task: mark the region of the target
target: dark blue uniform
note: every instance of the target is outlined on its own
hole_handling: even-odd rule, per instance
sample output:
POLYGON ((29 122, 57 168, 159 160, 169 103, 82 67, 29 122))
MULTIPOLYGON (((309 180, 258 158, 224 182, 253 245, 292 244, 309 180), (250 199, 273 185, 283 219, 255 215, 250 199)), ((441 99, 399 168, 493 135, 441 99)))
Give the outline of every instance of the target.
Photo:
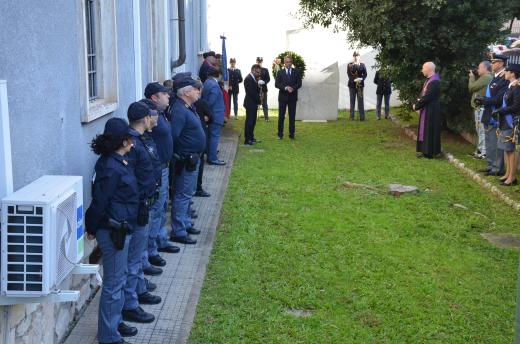
POLYGON ((101 156, 98 160, 95 166, 96 176, 93 189, 92 201, 85 215, 86 228, 89 233, 95 235, 100 228, 108 229, 108 217, 118 221, 127 221, 132 228, 136 223, 137 210, 139 202, 139 192, 136 179, 132 169, 128 162, 127 158, 116 153, 106 156, 101 156))
MULTIPOLYGON (((206 144, 206 136, 199 117, 195 110, 181 99, 177 99, 172 107, 172 134, 174 145, 174 151, 178 156, 182 157, 190 153, 200 154, 205 150, 206 144)), ((195 192, 198 172, 198 164, 196 169, 191 171, 184 168, 177 172, 174 181, 174 196, 172 202, 172 237, 187 237, 187 231, 191 226, 191 218, 189 214, 189 204, 192 197, 195 192)))
MULTIPOLYGON (((130 128, 128 133, 132 136, 134 143, 134 147, 128 155, 131 165, 134 169, 140 194, 140 202, 151 201, 156 192, 158 177, 154 164, 157 166, 158 156, 155 147, 147 134, 142 135, 134 129, 130 128)), ((128 271, 126 284, 124 288, 125 297, 123 310, 134 310, 139 307, 138 296, 147 292, 147 288, 144 276, 142 262, 142 256, 147 247, 150 226, 147 224, 143 226, 137 225, 129 245, 128 262, 128 271)))
POLYGON ((131 235, 127 235, 123 250, 116 250, 111 238, 111 230, 108 225, 109 218, 119 221, 127 221, 131 227, 135 230, 136 217, 139 200, 139 191, 134 173, 126 158, 116 153, 104 155, 99 158, 95 167, 96 176, 93 189, 92 202, 86 213, 85 219, 88 232, 96 236, 99 247, 103 254, 103 285, 100 299, 98 329, 98 339, 100 343, 120 342, 121 337, 117 327, 122 321, 121 312, 124 302, 123 288, 126 282, 126 266, 131 235))

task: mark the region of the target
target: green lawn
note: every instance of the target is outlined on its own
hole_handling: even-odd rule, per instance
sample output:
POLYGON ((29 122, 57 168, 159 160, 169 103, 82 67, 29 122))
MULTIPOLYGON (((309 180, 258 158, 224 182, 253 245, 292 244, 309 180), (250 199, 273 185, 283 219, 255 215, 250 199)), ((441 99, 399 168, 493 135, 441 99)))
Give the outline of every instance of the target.
MULTIPOLYGON (((520 232, 520 217, 444 160, 415 159, 414 143, 403 135, 390 121, 375 121, 371 112, 367 122, 341 120, 327 123, 297 123, 296 141, 276 140, 276 118, 271 122, 258 121, 256 136, 264 142, 252 147, 239 147, 223 209, 223 213, 189 343, 511 343, 513 335, 518 251, 495 248, 481 238, 481 232, 520 232), (418 186, 423 192, 416 196, 393 197, 386 194, 385 185, 393 182, 418 186), (374 186, 375 190, 345 188, 342 184, 347 181, 374 186), (312 311, 309 317, 298 317, 286 313, 287 308, 312 311), (452 206, 456 203, 464 205, 468 210, 452 206)), ((232 124, 239 130, 244 127, 242 118, 232 124)))

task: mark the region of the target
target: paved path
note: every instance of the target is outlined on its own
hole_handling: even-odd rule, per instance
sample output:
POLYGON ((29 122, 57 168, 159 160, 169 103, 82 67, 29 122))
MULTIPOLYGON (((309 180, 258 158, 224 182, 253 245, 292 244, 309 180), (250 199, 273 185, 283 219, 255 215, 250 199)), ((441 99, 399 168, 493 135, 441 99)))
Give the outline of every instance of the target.
MULTIPOLYGON (((197 236, 197 245, 181 245, 181 252, 177 254, 160 254, 167 262, 162 275, 149 279, 159 286, 153 293, 162 297, 163 302, 158 305, 144 305, 143 309, 156 315, 156 320, 150 324, 130 324, 138 327, 139 333, 136 337, 125 338, 132 343, 164 344, 171 343, 185 343, 188 338, 192 325, 198 300, 217 227, 219 223, 221 209, 231 170, 237 149, 238 137, 236 133, 229 129, 225 129, 221 140, 219 157, 229 163, 225 166, 205 166, 203 187, 213 196, 206 198, 194 198, 194 205, 199 217, 195 220, 195 227, 202 230, 201 234, 197 236)), ((91 343, 96 343, 97 320, 100 292, 98 292, 66 340, 64 344, 91 343)))

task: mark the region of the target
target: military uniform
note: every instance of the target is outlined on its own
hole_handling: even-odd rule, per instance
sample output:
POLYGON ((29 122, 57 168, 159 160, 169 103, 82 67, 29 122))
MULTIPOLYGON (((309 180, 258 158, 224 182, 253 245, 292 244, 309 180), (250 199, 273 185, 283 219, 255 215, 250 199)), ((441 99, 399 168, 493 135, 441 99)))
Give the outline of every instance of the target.
POLYGON ((367 71, 365 65, 362 63, 357 64, 352 62, 347 65, 348 83, 349 90, 350 96, 350 119, 353 120, 355 116, 355 103, 357 97, 358 105, 359 117, 362 122, 365 119, 364 104, 364 98, 363 94, 364 88, 364 81, 367 76, 367 71), (357 82, 354 80, 360 78, 363 79, 357 82))

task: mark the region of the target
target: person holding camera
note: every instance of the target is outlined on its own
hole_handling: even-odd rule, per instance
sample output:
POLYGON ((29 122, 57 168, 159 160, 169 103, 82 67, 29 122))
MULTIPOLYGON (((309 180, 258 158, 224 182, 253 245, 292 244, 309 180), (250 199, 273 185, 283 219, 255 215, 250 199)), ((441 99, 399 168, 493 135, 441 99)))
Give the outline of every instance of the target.
POLYGON ((200 98, 200 82, 190 77, 179 78, 174 83, 174 90, 176 97, 171 109, 172 118, 171 122, 174 152, 174 190, 171 213, 172 221, 172 230, 170 241, 186 244, 196 244, 197 241, 188 235, 200 234, 199 230, 194 229, 191 225, 190 202, 195 192, 201 153, 206 150, 206 136, 199 117, 192 105, 200 98))
POLYGON ((492 78, 491 73, 491 63, 488 61, 483 61, 479 64, 478 69, 469 71, 468 88, 469 92, 472 94, 471 101, 471 105, 474 111, 474 119, 477 136, 477 141, 476 150, 473 154, 474 158, 482 159, 486 157, 485 134, 484 127, 481 122, 484 107, 480 104, 475 103, 475 98, 478 96, 482 97, 485 96, 487 86, 490 82, 492 78))
POLYGON ((491 115, 494 110, 502 105, 503 96, 509 84, 504 78, 505 71, 504 69, 507 61, 507 57, 502 55, 494 55, 491 60, 492 68, 494 74, 492 79, 488 85, 484 97, 476 96, 475 101, 476 105, 484 107, 481 123, 484 125, 485 135, 487 167, 478 171, 483 172, 487 175, 499 176, 504 173, 504 152, 498 148, 497 121, 493 119, 491 115))
POLYGON ((133 146, 132 137, 128 134, 129 128, 127 123, 121 118, 111 118, 106 122, 103 134, 96 136, 91 143, 91 147, 95 154, 100 155, 95 166, 95 178, 92 190, 92 201, 85 214, 85 222, 88 240, 96 239, 103 256, 103 281, 99 307, 98 324, 98 341, 102 343, 125 342, 121 337, 133 336, 137 334, 137 328, 129 326, 122 322, 121 314, 124 301, 123 290, 126 280, 126 269, 129 244, 131 237, 130 231, 134 228, 139 201, 139 193, 136 178, 126 156, 133 146))
POLYGON ((498 148, 505 152, 505 160, 506 170, 505 175, 500 178, 501 184, 505 186, 517 185, 516 172, 516 140, 514 130, 514 124, 520 115, 520 64, 510 64, 505 70, 505 78, 509 83, 503 97, 502 106, 491 114, 498 117, 499 127, 499 131, 498 148))
POLYGON ((150 226, 150 207, 157 201, 158 185, 158 172, 154 168, 156 152, 148 142, 149 138, 145 134, 157 124, 158 112, 150 109, 144 102, 134 102, 129 107, 127 113, 130 125, 129 133, 132 137, 134 142, 134 148, 129 154, 129 162, 134 169, 140 195, 136 225, 129 246, 127 265, 127 279, 124 291, 125 297, 123 312, 123 319, 127 321, 142 323, 154 322, 155 318, 153 314, 146 312, 141 308, 139 304, 157 304, 161 302, 161 297, 148 293, 148 286, 144 277, 142 261, 143 253, 147 249, 150 226))

